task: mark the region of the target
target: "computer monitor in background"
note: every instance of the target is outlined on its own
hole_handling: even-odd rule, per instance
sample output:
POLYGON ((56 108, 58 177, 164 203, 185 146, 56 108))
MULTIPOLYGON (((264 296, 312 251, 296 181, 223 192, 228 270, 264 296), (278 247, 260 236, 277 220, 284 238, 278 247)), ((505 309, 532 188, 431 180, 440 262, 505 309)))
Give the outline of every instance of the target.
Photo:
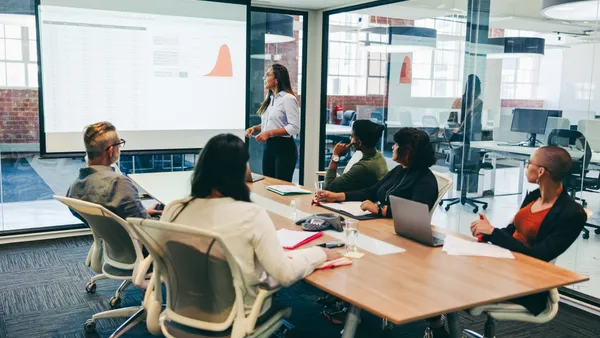
POLYGON ((520 109, 514 109, 511 127, 511 131, 516 132, 522 132, 530 134, 528 141, 521 145, 531 147, 536 147, 536 134, 545 134, 548 117, 548 110, 520 109))
POLYGON ((562 117, 562 110, 547 110, 548 114, 548 117, 556 117, 558 118, 562 117))

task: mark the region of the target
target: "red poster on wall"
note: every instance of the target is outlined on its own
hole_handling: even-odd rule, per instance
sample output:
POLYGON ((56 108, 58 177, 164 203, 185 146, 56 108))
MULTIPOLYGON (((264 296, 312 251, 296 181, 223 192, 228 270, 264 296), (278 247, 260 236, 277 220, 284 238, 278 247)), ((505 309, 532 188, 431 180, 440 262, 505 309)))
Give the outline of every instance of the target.
POLYGON ((411 60, 409 56, 405 56, 404 60, 403 61, 402 67, 400 75, 400 83, 403 84, 411 84, 412 82, 412 71, 411 60))

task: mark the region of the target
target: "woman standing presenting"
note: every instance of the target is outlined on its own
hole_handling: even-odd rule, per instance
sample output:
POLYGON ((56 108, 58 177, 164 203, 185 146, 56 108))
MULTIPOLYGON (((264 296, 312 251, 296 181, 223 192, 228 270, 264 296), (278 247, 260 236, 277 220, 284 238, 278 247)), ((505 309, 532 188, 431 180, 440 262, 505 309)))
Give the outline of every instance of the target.
POLYGON ((261 124, 246 129, 246 135, 249 139, 256 132, 260 133, 255 137, 258 142, 266 143, 263 158, 263 175, 291 182, 295 170, 298 153, 295 141, 293 137, 299 133, 300 129, 299 107, 297 98, 292 89, 288 71, 283 65, 273 64, 267 71, 264 77, 264 85, 268 92, 257 113, 261 118, 261 124))

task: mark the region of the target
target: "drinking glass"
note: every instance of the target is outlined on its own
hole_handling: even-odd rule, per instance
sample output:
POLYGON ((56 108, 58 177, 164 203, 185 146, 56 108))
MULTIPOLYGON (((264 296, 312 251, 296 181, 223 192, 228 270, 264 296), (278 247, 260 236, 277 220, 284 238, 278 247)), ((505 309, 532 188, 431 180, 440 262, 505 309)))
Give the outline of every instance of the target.
POLYGON ((355 252, 358 251, 358 247, 359 227, 358 228, 359 221, 352 219, 346 219, 344 223, 344 227, 343 227, 346 243, 346 247, 347 251, 355 252))

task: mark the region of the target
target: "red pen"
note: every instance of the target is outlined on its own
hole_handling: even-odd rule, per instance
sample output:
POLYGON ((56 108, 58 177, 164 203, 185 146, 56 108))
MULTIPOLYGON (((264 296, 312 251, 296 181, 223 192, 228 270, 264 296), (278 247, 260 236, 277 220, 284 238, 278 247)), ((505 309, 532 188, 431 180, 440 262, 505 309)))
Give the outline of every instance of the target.
MULTIPOLYGON (((484 242, 483 235, 480 235, 477 237, 478 241, 479 242, 484 242)), ((484 220, 484 218, 482 214, 479 214, 479 216, 480 220, 484 220)))

